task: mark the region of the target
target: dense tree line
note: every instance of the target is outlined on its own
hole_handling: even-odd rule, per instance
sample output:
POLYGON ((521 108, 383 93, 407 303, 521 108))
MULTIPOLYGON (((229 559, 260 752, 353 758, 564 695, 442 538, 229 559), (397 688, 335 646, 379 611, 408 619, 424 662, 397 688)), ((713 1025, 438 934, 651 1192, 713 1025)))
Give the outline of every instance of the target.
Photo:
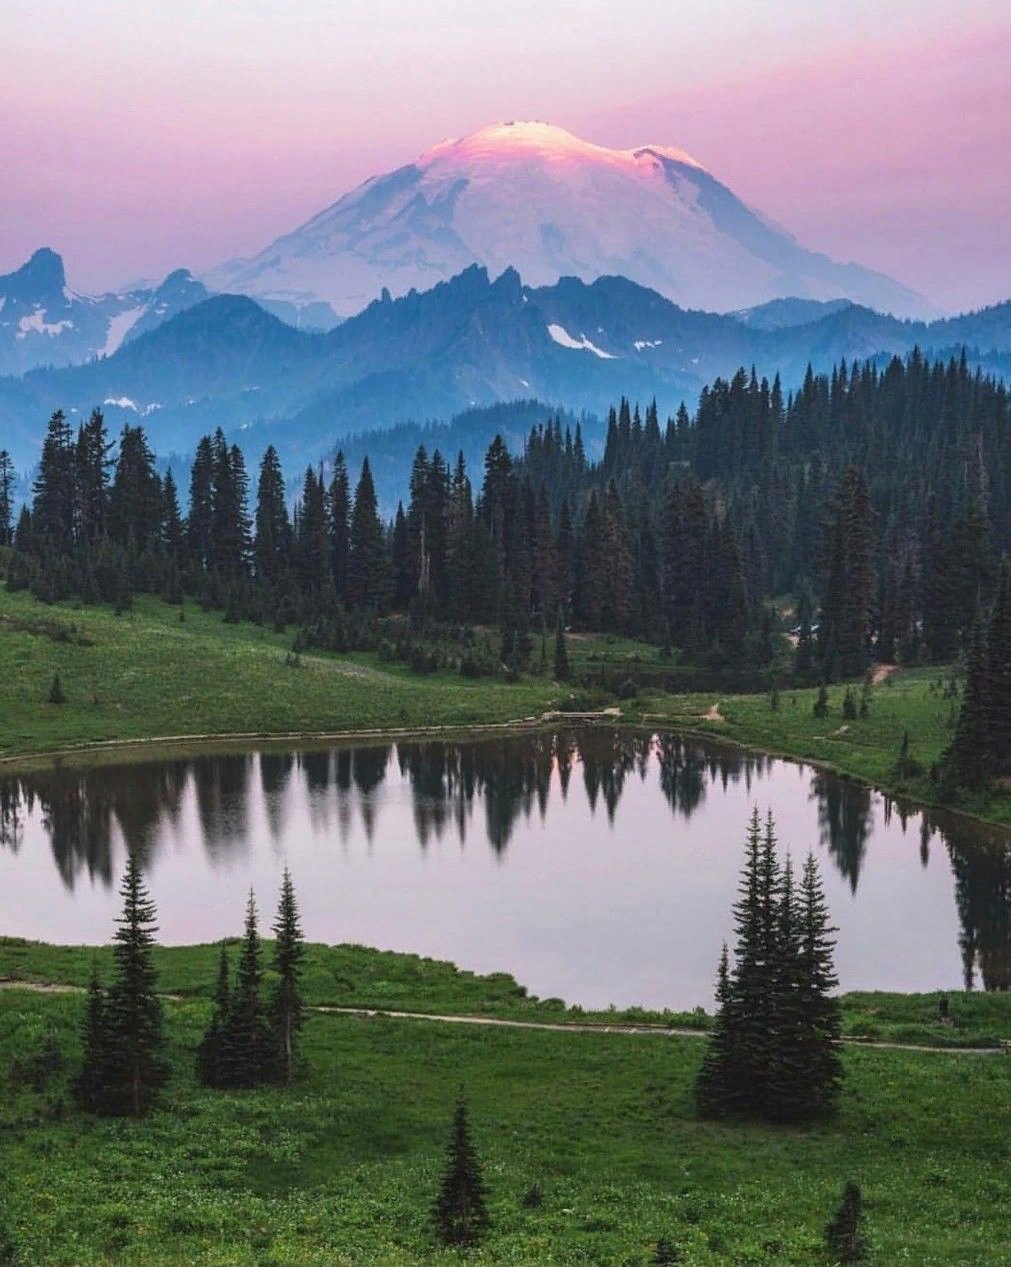
MULTIPOLYGON (((381 623, 391 613, 410 616, 412 633, 497 625, 502 635, 489 666, 525 667, 535 641, 563 625, 645 636, 718 665, 767 665, 773 656, 773 599, 793 594, 798 673, 828 680, 863 670, 872 659, 949 662, 966 647, 974 620, 992 606, 1001 556, 1011 547, 1011 433, 1007 390, 958 361, 928 363, 916 352, 905 361, 840 367, 789 394, 745 371, 704 389, 693 417, 684 407, 662 427, 654 404, 642 413, 625 401, 610 414, 602 460, 590 461, 580 432, 553 420, 533 429, 520 456, 493 440, 477 488, 463 459, 417 450, 406 502, 384 523, 367 458, 353 481, 342 456, 306 470, 291 509, 277 452, 266 450, 252 490, 242 451, 219 431, 198 443, 184 511, 171 473, 160 476, 142 426, 127 426, 113 445, 98 411, 75 432, 60 412, 50 420, 32 500, 6 532, 15 545, 7 582, 52 599, 71 592, 124 605, 136 591, 155 591, 178 603, 187 594, 235 619, 299 627, 304 641, 339 649, 388 643, 402 655, 404 635, 381 623)), ((437 667, 418 653, 415 668, 437 667)))

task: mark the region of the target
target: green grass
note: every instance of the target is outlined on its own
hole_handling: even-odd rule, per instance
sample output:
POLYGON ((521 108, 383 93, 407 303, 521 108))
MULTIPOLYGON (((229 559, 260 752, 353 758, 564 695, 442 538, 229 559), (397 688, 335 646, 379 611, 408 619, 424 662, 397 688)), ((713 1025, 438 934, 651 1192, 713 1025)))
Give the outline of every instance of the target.
MULTIPOLYGON (((304 967, 304 995, 311 1005, 356 1007, 456 1015, 482 1015, 537 1022, 626 1022, 706 1029, 711 1019, 701 1008, 687 1013, 641 1009, 591 1011, 567 1006, 561 998, 538 999, 506 973, 481 975, 457 968, 454 964, 414 955, 357 946, 310 944, 304 967)), ((951 1026, 938 1025, 938 994, 912 995, 862 992, 843 995, 844 1031, 855 1038, 941 1046, 994 1046, 1011 1039, 1011 994, 949 993, 951 1026)), ((0 979, 86 987, 94 961, 105 976, 111 969, 110 947, 62 946, 0 936, 0 979)), ((207 1000, 213 996, 219 949, 215 944, 155 948, 161 990, 169 994, 207 1000)))
MULTIPOLYGON (((467 680, 449 672, 423 677, 369 655, 303 654, 297 667, 285 663, 292 637, 248 624, 227 625, 219 612, 206 613, 189 603, 182 624, 177 609, 151 597, 138 599, 133 610, 116 617, 107 606, 50 605, 0 589, 0 757, 30 757, 68 748, 169 736, 272 735, 445 727, 462 729, 536 718, 571 699, 588 697, 532 674, 513 684, 500 679, 467 680), (66 701, 62 706, 47 703, 53 673, 59 671, 66 701), (52 636, 61 628, 70 640, 52 636)), ((942 693, 947 671, 935 668, 899 672, 874 689, 869 718, 845 722, 841 716, 842 686, 830 688, 831 714, 821 721, 813 716, 814 690, 784 690, 774 712, 766 695, 668 694, 649 689, 624 704, 621 714, 626 722, 694 729, 773 753, 814 760, 888 791, 930 804, 938 794, 927 773, 950 741, 952 701, 942 693), (895 777, 896 758, 906 730, 922 774, 904 782, 895 777), (706 720, 715 703, 723 720, 706 720)), ((575 676, 663 668, 657 647, 621 637, 571 637, 570 658, 575 676)), ((1011 788, 1004 787, 961 807, 995 823, 1011 824, 1011 788)))
POLYGON ((402 666, 381 664, 375 656, 302 653, 298 668, 285 664, 292 637, 249 624, 227 625, 219 612, 206 613, 187 603, 185 623, 179 623, 178 609, 151 598, 138 599, 133 610, 117 617, 106 607, 44 606, 29 596, 0 591, 0 756, 40 753, 81 744, 179 735, 262 734, 499 723, 540 714, 559 700, 559 689, 542 677, 511 684, 501 679, 467 680, 448 672, 421 678, 402 666), (76 626, 88 645, 58 641, 31 626, 42 619, 76 626), (47 703, 52 676, 59 671, 66 700, 62 706, 47 703))
MULTIPOLYGON (((862 1183, 874 1263, 943 1267, 1008 1267, 1007 1210, 1011 1195, 1011 1082, 1004 1058, 848 1049, 843 1105, 836 1121, 804 1129, 701 1123, 692 1112, 691 1088, 703 1048, 698 1040, 499 1030, 315 1015, 306 1023, 304 1075, 293 1088, 238 1094, 206 1092, 192 1080, 192 1054, 209 1014, 205 1000, 167 1004, 172 1077, 163 1109, 141 1123, 89 1120, 70 1110, 61 1074, 42 1092, 12 1086, 0 1105, 6 1219, 31 1267, 175 1267, 188 1264, 275 1267, 466 1262, 434 1246, 427 1224, 457 1088, 465 1086, 490 1195, 493 1231, 474 1263, 626 1267, 647 1263, 657 1236, 668 1235, 696 1267, 825 1264, 821 1231, 850 1176, 862 1183), (521 1197, 536 1180, 545 1192, 541 1209, 524 1209, 521 1197)), ((35 1049, 48 1029, 55 1029, 70 1070, 77 1060, 81 996, 5 991, 0 998, 0 1068, 35 1049)))
MULTIPOLYGON (((936 667, 899 671, 873 688, 868 718, 846 721, 842 716, 843 685, 829 687, 830 712, 824 720, 814 716, 813 706, 817 693, 815 689, 782 690, 778 709, 772 709, 768 695, 647 695, 622 711, 630 721, 647 715, 651 724, 687 727, 771 753, 810 759, 887 791, 924 803, 935 803, 938 793, 928 774, 951 740, 952 700, 943 693, 951 671, 936 667), (897 778, 896 764, 905 731, 910 736, 910 755, 923 769, 918 776, 904 780, 897 778), (705 714, 717 703, 722 720, 707 719, 705 714)), ((1002 787, 959 806, 964 810, 994 822, 1011 825, 1011 789, 1002 787)))

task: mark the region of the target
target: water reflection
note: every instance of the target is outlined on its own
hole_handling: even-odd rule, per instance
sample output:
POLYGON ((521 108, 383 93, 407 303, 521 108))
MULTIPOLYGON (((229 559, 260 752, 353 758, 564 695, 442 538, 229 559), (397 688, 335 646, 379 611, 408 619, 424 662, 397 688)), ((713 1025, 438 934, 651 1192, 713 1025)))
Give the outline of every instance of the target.
MULTIPOLYGON (((591 822, 605 820, 611 837, 634 844, 622 831, 617 810, 635 786, 639 831, 705 817, 708 828, 691 859, 691 883, 705 883, 707 850, 737 850, 744 821, 736 809, 732 819, 717 808, 734 798, 765 803, 774 782, 789 804, 813 803, 821 844, 852 900, 859 900, 861 877, 876 851, 875 833, 914 826, 918 869, 951 868, 939 881, 955 899, 961 972, 967 987, 1006 991, 1011 985, 1011 844, 1007 835, 952 818, 918 813, 831 774, 670 734, 648 735, 593 727, 467 743, 430 741, 285 751, 269 748, 255 754, 226 752, 76 770, 57 768, 0 781, 0 843, 11 856, 23 851, 27 822, 40 824, 63 888, 71 894, 82 885, 110 889, 117 877, 116 846, 138 850, 150 868, 164 854, 188 850, 192 875, 193 822, 209 869, 228 873, 249 860, 261 824, 276 858, 295 849, 292 822, 305 822, 313 841, 336 839, 346 848, 359 836, 371 851, 386 847, 382 821, 387 814, 402 837, 407 820, 422 857, 445 840, 489 851, 501 867, 520 825, 574 823, 587 808, 591 822), (570 805, 577 787, 586 803, 578 814, 570 805), (396 816, 402 798, 409 802, 409 819, 396 816)), ((582 859, 575 840, 561 882, 571 883, 572 868, 592 864, 589 843, 582 859)), ((816 843, 810 836, 791 842, 795 851, 816 843)), ((894 892, 891 901, 900 909, 904 893, 894 892)), ((606 904, 607 892, 592 895, 606 904)))

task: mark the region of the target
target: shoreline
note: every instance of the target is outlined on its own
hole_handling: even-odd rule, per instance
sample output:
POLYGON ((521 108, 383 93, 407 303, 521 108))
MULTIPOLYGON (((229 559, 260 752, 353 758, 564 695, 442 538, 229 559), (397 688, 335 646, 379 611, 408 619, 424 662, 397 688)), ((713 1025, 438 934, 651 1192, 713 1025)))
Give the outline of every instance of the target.
POLYGON ((617 706, 601 710, 577 712, 550 711, 500 722, 450 723, 433 726, 386 727, 332 730, 254 731, 145 736, 135 738, 85 742, 52 749, 0 756, 0 773, 27 773, 48 769, 82 768, 139 761, 148 756, 193 755, 225 747, 246 753, 255 747, 306 745, 370 745, 407 740, 452 739, 479 741, 484 738, 534 733, 557 727, 611 724, 616 728, 639 732, 673 731, 680 735, 811 768, 868 788, 914 813, 932 812, 964 821, 967 825, 990 829, 996 834, 992 843, 1011 842, 1011 826, 966 809, 915 796, 864 778, 828 760, 752 742, 649 712, 636 718, 623 715, 617 706))

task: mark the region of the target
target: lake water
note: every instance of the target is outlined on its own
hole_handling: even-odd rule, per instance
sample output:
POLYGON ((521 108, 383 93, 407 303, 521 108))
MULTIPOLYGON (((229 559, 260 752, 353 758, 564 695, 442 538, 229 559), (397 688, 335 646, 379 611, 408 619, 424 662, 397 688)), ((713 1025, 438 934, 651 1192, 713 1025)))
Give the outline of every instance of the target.
POLYGON ((800 862, 810 849, 818 857, 838 937, 837 965, 843 989, 1007 988, 1011 979, 1011 836, 957 819, 906 813, 880 795, 806 766, 661 734, 648 736, 597 728, 484 740, 210 753, 0 778, 0 932, 67 943, 108 941, 119 906, 117 889, 127 847, 142 851, 164 943, 209 941, 240 932, 246 892, 255 888, 266 928, 273 916, 280 871, 290 865, 310 940, 359 943, 444 958, 477 972, 508 971, 533 992, 587 1005, 709 1006, 720 944, 728 936, 747 820, 753 807, 774 812, 783 849, 800 862))

